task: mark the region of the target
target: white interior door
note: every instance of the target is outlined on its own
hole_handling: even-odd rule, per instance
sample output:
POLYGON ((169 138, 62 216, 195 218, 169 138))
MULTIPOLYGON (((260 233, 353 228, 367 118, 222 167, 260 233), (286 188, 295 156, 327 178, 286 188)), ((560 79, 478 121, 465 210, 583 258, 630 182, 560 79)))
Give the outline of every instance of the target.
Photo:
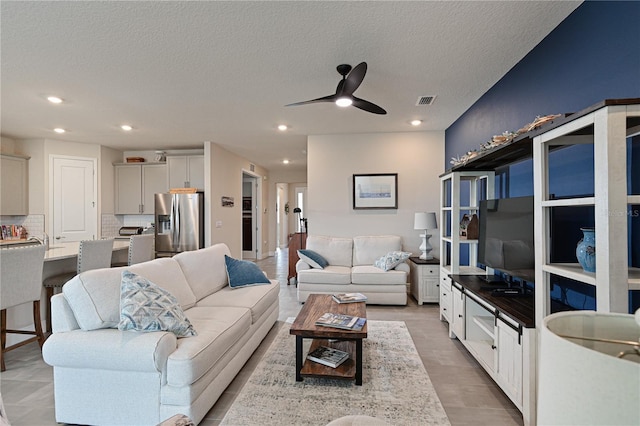
POLYGON ((95 171, 97 167, 96 159, 86 158, 52 156, 52 162, 50 181, 53 197, 51 205, 52 221, 52 244, 59 242, 65 242, 97 239, 97 207, 96 203, 97 185, 95 171))

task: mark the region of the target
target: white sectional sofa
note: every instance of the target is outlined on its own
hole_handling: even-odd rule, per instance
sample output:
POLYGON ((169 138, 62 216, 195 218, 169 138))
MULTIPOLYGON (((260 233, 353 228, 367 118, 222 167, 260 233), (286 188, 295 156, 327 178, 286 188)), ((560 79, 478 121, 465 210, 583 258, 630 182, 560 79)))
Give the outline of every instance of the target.
POLYGON ((299 302, 305 302, 309 294, 316 293, 332 294, 334 293, 359 292, 367 295, 367 304, 407 305, 407 282, 409 270, 409 266, 405 261, 390 271, 385 271, 373 265, 376 260, 390 252, 401 251, 402 247, 401 238, 397 236, 359 236, 352 238, 344 238, 314 235, 307 237, 306 248, 321 255, 329 264, 322 269, 314 268, 304 260, 299 260, 296 265, 297 279, 297 298, 299 302))
POLYGON ((53 332, 43 347, 43 359, 54 368, 54 381, 56 421, 62 423, 102 425, 155 425, 178 413, 187 415, 197 423, 201 421, 255 350, 277 320, 279 311, 279 285, 276 280, 266 284, 233 289, 228 286, 224 254, 229 255, 229 248, 222 243, 197 251, 181 253, 171 258, 162 258, 128 267, 103 269, 84 272, 65 285, 62 293, 52 298, 53 332), (172 332, 159 332, 118 331, 121 275, 125 269, 145 278, 174 295, 198 334, 194 337, 178 338, 172 332))

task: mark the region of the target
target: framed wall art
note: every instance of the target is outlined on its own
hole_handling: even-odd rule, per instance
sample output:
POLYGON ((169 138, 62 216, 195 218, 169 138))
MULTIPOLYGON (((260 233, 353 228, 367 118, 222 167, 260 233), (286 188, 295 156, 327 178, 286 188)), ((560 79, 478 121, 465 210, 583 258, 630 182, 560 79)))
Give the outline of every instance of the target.
POLYGON ((397 191, 398 187, 397 178, 397 173, 391 173, 387 174, 353 174, 353 209, 398 209, 398 204, 397 191))

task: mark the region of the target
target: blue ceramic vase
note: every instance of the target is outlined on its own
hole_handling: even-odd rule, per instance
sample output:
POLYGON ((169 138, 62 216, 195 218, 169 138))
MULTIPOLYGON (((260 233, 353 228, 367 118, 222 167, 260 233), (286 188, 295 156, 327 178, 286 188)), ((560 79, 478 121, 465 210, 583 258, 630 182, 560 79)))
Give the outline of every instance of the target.
POLYGON ((576 249, 576 256, 579 263, 586 272, 595 272, 596 268, 596 251, 595 228, 580 228, 583 233, 583 238, 578 243, 576 249))

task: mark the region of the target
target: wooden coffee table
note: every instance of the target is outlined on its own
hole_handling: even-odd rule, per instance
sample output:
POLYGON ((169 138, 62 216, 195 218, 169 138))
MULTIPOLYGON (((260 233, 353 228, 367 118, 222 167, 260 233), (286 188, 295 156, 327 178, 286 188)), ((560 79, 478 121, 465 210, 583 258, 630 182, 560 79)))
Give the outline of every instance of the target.
POLYGON ((341 329, 314 325, 316 320, 326 312, 356 316, 366 318, 366 303, 362 302, 342 304, 333 301, 331 295, 319 294, 311 294, 290 328, 290 334, 296 335, 296 381, 302 381, 304 377, 325 377, 355 380, 355 385, 362 385, 362 339, 367 338, 367 324, 359 331, 341 329), (303 365, 303 342, 305 338, 313 339, 309 352, 320 346, 326 346, 335 348, 349 353, 351 357, 337 368, 333 368, 308 360, 303 365))

